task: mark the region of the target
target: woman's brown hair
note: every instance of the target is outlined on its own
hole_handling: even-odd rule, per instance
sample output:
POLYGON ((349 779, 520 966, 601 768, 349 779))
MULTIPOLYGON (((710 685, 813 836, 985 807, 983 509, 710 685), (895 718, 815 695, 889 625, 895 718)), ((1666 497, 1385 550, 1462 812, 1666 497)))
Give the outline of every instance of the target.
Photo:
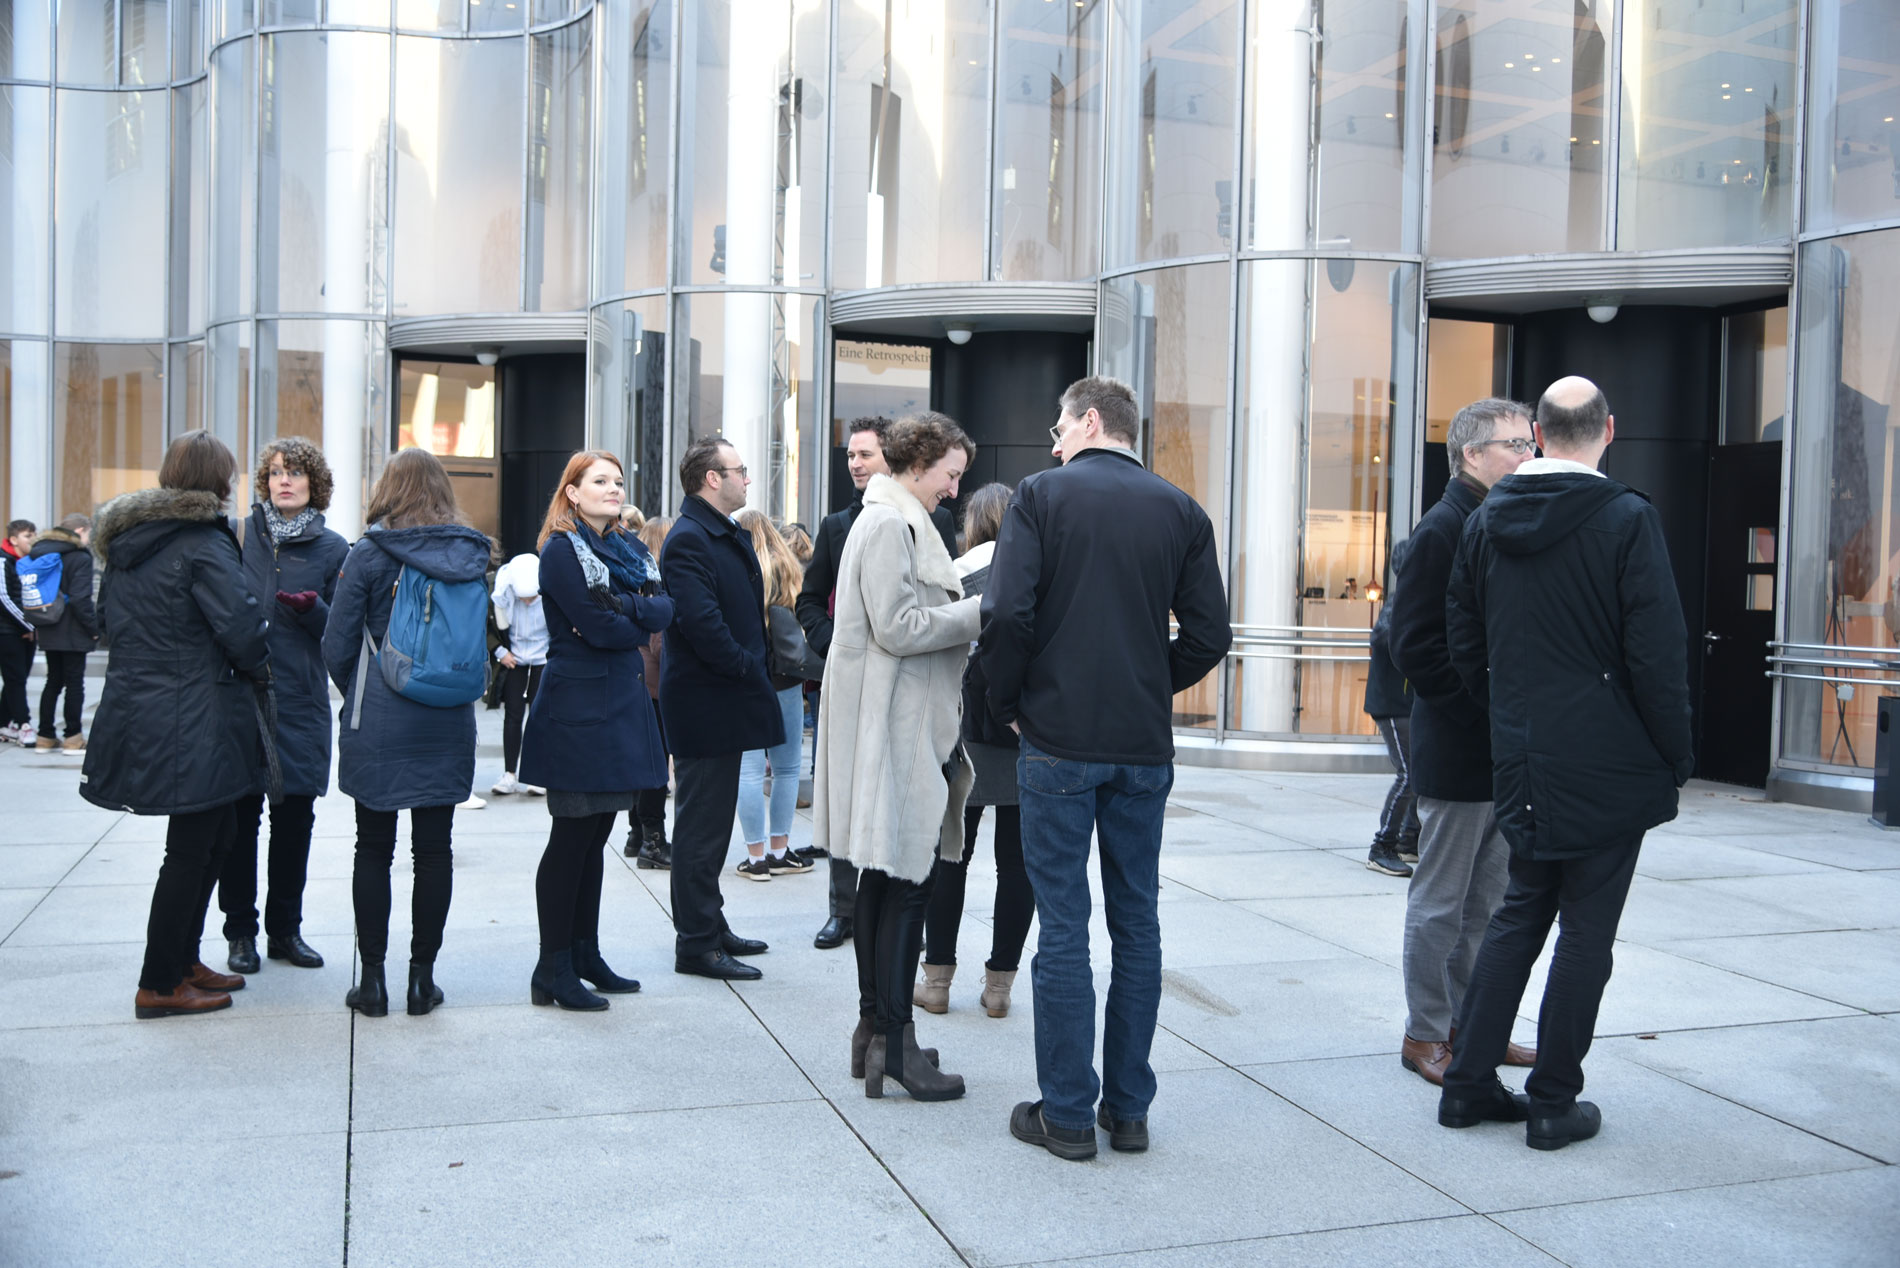
POLYGON ((647 519, 637 535, 658 563, 665 538, 675 522, 673 517, 655 516, 647 519))
POLYGON ((438 458, 424 448, 403 449, 390 457, 376 482, 364 513, 366 522, 387 529, 401 529, 446 524, 467 525, 467 520, 459 508, 451 479, 438 458))
POLYGON ((166 490, 210 492, 222 501, 228 498, 237 469, 237 462, 230 450, 210 431, 199 429, 186 432, 170 444, 161 463, 158 474, 160 486, 166 490))
POLYGON ((769 517, 759 510, 747 508, 735 517, 737 524, 749 533, 763 574, 766 607, 776 606, 794 608, 803 580, 802 569, 795 555, 769 517))
POLYGON ((317 445, 306 438, 293 436, 272 440, 260 451, 253 481, 253 496, 260 501, 268 500, 269 471, 273 457, 281 457, 285 464, 303 471, 308 479, 309 507, 318 512, 328 511, 333 493, 333 477, 324 455, 317 445))
MULTIPOLYGON (((581 450, 571 455, 556 486, 537 541, 537 550, 543 549, 554 534, 575 531, 577 522, 576 509, 565 493, 569 486, 578 486, 589 468, 596 462, 606 461, 620 471, 624 482, 624 468, 614 453, 598 450, 581 450)), ((607 524, 606 535, 623 531, 623 522, 617 515, 607 524)))
POLYGON ((923 472, 935 464, 953 449, 962 448, 968 461, 974 461, 977 446, 951 417, 933 410, 901 419, 890 428, 883 440, 883 454, 892 475, 923 472))
POLYGON ((977 546, 998 540, 1012 491, 1008 485, 992 481, 971 493, 965 507, 961 551, 966 554, 977 546))

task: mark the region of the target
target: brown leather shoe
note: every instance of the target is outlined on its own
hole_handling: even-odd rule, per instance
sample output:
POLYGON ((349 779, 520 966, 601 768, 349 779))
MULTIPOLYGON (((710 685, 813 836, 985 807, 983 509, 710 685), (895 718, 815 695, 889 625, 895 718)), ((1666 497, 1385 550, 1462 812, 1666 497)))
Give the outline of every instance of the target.
POLYGON ((188 981, 180 983, 169 995, 142 988, 135 995, 135 1016, 140 1019, 153 1019, 176 1015, 190 1015, 206 1013, 230 1007, 232 1001, 229 993, 202 991, 188 981))
POLYGON ((1537 1064, 1537 1050, 1514 1043, 1508 1043, 1503 1064, 1507 1066, 1530 1068, 1537 1064))
POLYGON ((1417 1040, 1408 1035, 1403 1040, 1401 1051, 1401 1063, 1404 1068, 1418 1074, 1428 1082, 1442 1087, 1444 1074, 1452 1059, 1452 1050, 1449 1042, 1417 1040))
POLYGON ((231 992, 243 989, 247 980, 240 975, 219 973, 200 961, 193 964, 186 976, 185 982, 203 992, 231 992))

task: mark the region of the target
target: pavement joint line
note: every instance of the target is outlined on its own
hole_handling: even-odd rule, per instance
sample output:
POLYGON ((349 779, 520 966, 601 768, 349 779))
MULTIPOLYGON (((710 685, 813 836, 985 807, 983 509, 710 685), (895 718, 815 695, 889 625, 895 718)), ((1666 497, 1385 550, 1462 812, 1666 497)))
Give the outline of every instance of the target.
POLYGON ((428 1122, 383 1126, 363 1126, 355 1128, 355 1134, 386 1137, 415 1132, 453 1131, 468 1128, 581 1122, 596 1120, 667 1114, 685 1114, 723 1110, 747 1110, 780 1105, 796 1106, 813 1105, 829 1100, 820 1092, 809 1098, 775 1098, 757 1101, 715 1102, 687 1105, 666 1105, 488 1119, 473 1119, 451 1122, 428 1122))
POLYGON ((1696 1184, 1631 1193, 1579 1198, 1476 1212, 1495 1221, 1500 1216, 1670 1196, 1707 1192, 1758 1185, 1777 1184, 1820 1177, 1853 1175, 1893 1164, 1877 1163, 1873 1166, 1850 1166, 1784 1175, 1720 1181, 1704 1184, 1696 1184))
MULTIPOLYGON (((1399 1228, 1473 1218, 1486 1219, 1481 1212, 1422 1217, 1410 1220, 1385 1220, 1264 1234, 1252 1237, 1227 1238, 1150 1247, 1141 1247, 1048 1259, 1023 1260, 991 1266, 991 1268, 1042 1268, 1047 1265, 1083 1262, 1097 1262, 1135 1256, 1150 1256, 1167 1252, 1200 1250, 1220 1247, 1243 1246, 1295 1238, 1380 1228, 1399 1228)), ((1539 1246, 1540 1253, 1550 1254, 1539 1246)))
MULTIPOLYGON (((20 917, 0 940, 0 948, 7 948, 12 937, 50 896, 54 889, 65 882, 86 858, 127 816, 122 811, 100 834, 58 880, 51 886, 45 887, 41 897, 20 917)), ((40 887, 34 886, 17 888, 35 889, 40 887)))
POLYGON ((1895 1165, 1892 1161, 1879 1157, 1859 1148, 1834 1139, 1818 1131, 1790 1121, 1756 1106, 1750 1105, 1729 1095, 1702 1086, 1693 1080, 1667 1070, 1654 1067, 1643 1061, 1634 1062, 1666 1079, 1728 1103, 1747 1112, 1767 1119, 1836 1147, 1865 1158, 1877 1165, 1884 1166, 1895 1165))
MULTIPOLYGON (((354 1110, 357 1012, 353 1009, 348 1009, 350 1031, 347 1088, 343 1198, 342 1257, 343 1268, 348 1268, 350 1234, 354 1136, 356 1128, 354 1110)), ((352 986, 357 984, 357 948, 352 945, 352 986)))

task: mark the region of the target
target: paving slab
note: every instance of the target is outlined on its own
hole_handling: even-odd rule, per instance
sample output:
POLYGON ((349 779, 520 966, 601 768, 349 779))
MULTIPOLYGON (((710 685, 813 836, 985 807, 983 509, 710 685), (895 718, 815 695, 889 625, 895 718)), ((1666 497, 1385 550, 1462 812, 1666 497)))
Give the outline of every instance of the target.
MULTIPOLYGON (((1597 1024, 1598 1034, 1624 1034, 1810 1019, 1858 1012, 1836 1002, 1712 966, 1659 949, 1620 943, 1614 949, 1615 969, 1603 997, 1597 1024)), ((1534 972, 1520 1012, 1535 1014, 1547 975, 1550 947, 1534 972)))
POLYGON ((1714 966, 1745 977, 1795 990, 1840 1004, 1875 1012, 1900 1010, 1900 940, 1883 931, 1832 931, 1797 934, 1677 940, 1666 943, 1667 954, 1714 966))
POLYGON ((1363 846, 1355 859, 1320 849, 1278 852, 1263 856, 1254 852, 1163 857, 1161 875, 1221 900, 1251 900, 1297 897, 1335 897, 1386 893, 1395 883, 1395 879, 1369 870, 1363 864, 1363 846))
POLYGON ((50 887, 67 881, 78 863, 92 847, 89 842, 72 843, 29 843, 0 845, 0 888, 29 888, 50 887))
POLYGON ((1742 843, 1756 840, 1751 837, 1733 841, 1653 831, 1644 838, 1636 867, 1638 877, 1668 881, 1743 876, 1776 875, 1827 870, 1830 864, 1756 848, 1742 843))
POLYGON ((1561 1263, 1487 1217, 1472 1215, 1381 1224, 1360 1228, 1176 1247, 1164 1250, 1062 1260, 1063 1268, 1253 1268, 1264 1263, 1280 1268, 1360 1268, 1371 1264, 1431 1266, 1449 1263, 1477 1268, 1533 1268, 1561 1263))
POLYGON ((1293 898, 1238 901, 1235 905, 1396 970, 1402 962, 1404 913, 1406 906, 1406 883, 1390 877, 1392 888, 1378 892, 1344 897, 1293 898))
POLYGON ((53 892, 48 887, 0 888, 0 945, 6 945, 33 911, 53 892))

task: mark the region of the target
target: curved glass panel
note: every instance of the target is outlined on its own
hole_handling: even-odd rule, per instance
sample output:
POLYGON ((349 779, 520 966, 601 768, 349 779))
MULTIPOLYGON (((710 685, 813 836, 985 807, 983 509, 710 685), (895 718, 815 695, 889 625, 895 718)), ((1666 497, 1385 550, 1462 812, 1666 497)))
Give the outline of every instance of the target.
POLYGON ((1422 23, 1415 33, 1405 6, 1381 0, 1296 0, 1292 3, 1253 5, 1250 11, 1248 94, 1244 170, 1248 204, 1243 242, 1251 250, 1295 250, 1318 245, 1331 251, 1417 251, 1423 163, 1410 100, 1424 81, 1412 72, 1423 43, 1422 23), (1318 131, 1318 161, 1309 160, 1309 138, 1318 131))
POLYGON ((114 20, 116 4, 87 0, 59 0, 56 6, 57 46, 57 74, 61 84, 114 85, 118 84, 118 41, 114 20))
POLYGON ((1430 252, 1434 255, 1483 258, 1541 252, 1593 251, 1603 249, 1605 89, 1613 7, 1611 0, 1576 0, 1574 5, 1521 0, 1439 0, 1430 252))
POLYGON ((449 32, 460 31, 462 23, 462 0, 395 0, 395 25, 401 30, 449 32))
POLYGON ((989 5, 981 0, 918 0, 899 10, 867 0, 843 0, 840 7, 836 75, 839 111, 835 129, 832 282, 836 290, 983 278, 984 226, 988 161, 990 53, 989 5))
POLYGON ((204 65, 204 0, 173 0, 171 11, 172 28, 171 49, 172 78, 177 81, 199 75, 204 65))
POLYGON ((320 20, 320 0, 262 0, 260 25, 264 27, 295 25, 316 25, 320 20))
POLYGON ((211 74, 212 127, 210 241, 220 246, 209 254, 209 319, 214 322, 252 312, 256 175, 255 40, 244 40, 221 47, 214 53, 211 74))
POLYGON ((169 348, 170 366, 167 380, 170 414, 168 426, 174 435, 205 426, 204 396, 206 361, 204 340, 172 343, 169 348))
MULTIPOLYGON (((206 347, 209 411, 204 424, 240 457, 240 478, 247 480, 249 471, 252 367, 252 322, 246 320, 212 327, 207 333, 206 347)), ((245 500, 239 497, 236 504, 243 505, 245 500)))
POLYGON ((390 0, 327 0, 327 20, 330 25, 346 25, 367 26, 387 28, 391 21, 390 0))
POLYGON ((50 40, 49 33, 49 0, 0 0, 0 78, 39 80, 50 80, 49 67, 50 40))
POLYGON ((0 86, 0 163, 0 243, 6 244, 7 264, 4 282, 0 284, 0 331, 45 335, 47 319, 47 249, 48 119, 50 89, 20 86, 0 86))
POLYGON ((522 87, 524 39, 447 40, 398 37, 395 110, 397 131, 395 243, 392 263, 396 316, 462 312, 513 311, 519 307, 524 143, 522 87))
POLYGON ((1234 133, 1240 5, 1229 0, 1116 0, 1110 21, 1113 94, 1109 118, 1105 267, 1229 250, 1234 237, 1234 133))
POLYGON ((169 18, 167 0, 119 0, 121 26, 118 51, 119 83, 125 86, 167 83, 170 79, 168 55, 168 32, 169 18))
POLYGON ((593 43, 591 19, 584 19, 531 39, 531 76, 529 126, 525 308, 530 311, 554 311, 584 308, 587 298, 588 201, 593 43))
POLYGON ((201 80, 173 90, 173 175, 171 189, 170 312, 168 316, 170 334, 200 333, 205 325, 205 282, 210 166, 210 150, 207 84, 201 80))
POLYGON ((254 441, 259 448, 274 437, 303 436, 321 445, 332 468, 338 495, 359 486, 363 438, 382 427, 381 396, 376 375, 384 359, 373 323, 346 319, 267 321, 258 322, 257 408, 254 441))
POLYGON ((379 251, 386 239, 386 194, 382 176, 386 165, 389 40, 385 35, 351 32, 266 35, 262 41, 263 89, 258 225, 260 268, 258 305, 263 312, 381 312, 387 266, 379 251))
POLYGON ((597 179, 595 293, 604 294, 665 285, 667 278, 667 212, 671 99, 671 0, 651 3, 635 3, 629 11, 610 6, 597 11, 600 37, 604 41, 601 124, 597 179))
POLYGON ((0 340, 0 497, 6 501, 3 519, 28 518, 43 523, 51 517, 45 476, 48 456, 47 373, 48 344, 38 341, 0 340))
POLYGON ((1752 243, 1789 237, 1792 231, 1791 202, 1798 0, 1768 0, 1742 10, 1725 6, 1688 9, 1665 0, 1626 3, 1623 48, 1624 89, 1619 156, 1617 249, 1637 250, 1752 243))
POLYGON ((1040 0, 999 0, 1003 63, 997 104, 992 228, 994 276, 1002 280, 1039 281, 1084 278, 1096 273, 1100 214, 1105 58, 1103 5, 1077 6, 1040 0))
POLYGON ((599 306, 590 315, 590 372, 592 376, 590 444, 620 456, 628 479, 628 497, 650 515, 666 505, 668 484, 664 420, 665 369, 667 341, 664 297, 653 297, 599 306))
POLYGON ((164 446, 163 407, 164 344, 55 343, 54 348, 53 450, 55 499, 59 514, 87 512, 122 492, 155 486, 164 446))
POLYGON ((468 18, 470 32, 501 32, 522 30, 528 19, 528 6, 525 0, 469 0, 468 18))
MULTIPOLYGON (((1159 270, 1120 277, 1102 283, 1098 327, 1100 372, 1130 384, 1140 406, 1142 438, 1139 451, 1149 468, 1192 496, 1210 514, 1225 573, 1228 443, 1229 313, 1229 265, 1220 263, 1159 270)), ((1213 727, 1217 724, 1218 675, 1212 675, 1175 698, 1173 723, 1178 727, 1213 727)))
POLYGON ((91 338, 150 337, 164 332, 165 222, 168 153, 165 92, 105 92, 60 90, 57 99, 55 307, 56 333, 91 338))
POLYGON ((1806 104, 1807 122, 1806 229, 1812 231, 1900 216, 1900 125, 1900 25, 1890 0, 1813 0, 1809 28, 1809 83, 1806 104))
MULTIPOLYGON (((1785 606, 1789 642, 1892 650, 1900 646, 1894 591, 1900 571, 1900 421, 1900 342, 1895 339, 1892 296, 1900 292, 1900 229, 1809 243, 1802 247, 1791 498, 1785 606)), ((1782 680, 1783 756, 1851 767, 1873 765, 1879 692, 1838 691, 1834 683, 1782 680)), ((1764 427, 1763 440, 1783 440, 1777 423, 1764 427)))
POLYGON ((206 0, 212 7, 212 24, 211 43, 216 44, 234 36, 250 31, 254 26, 255 0, 206 0))

